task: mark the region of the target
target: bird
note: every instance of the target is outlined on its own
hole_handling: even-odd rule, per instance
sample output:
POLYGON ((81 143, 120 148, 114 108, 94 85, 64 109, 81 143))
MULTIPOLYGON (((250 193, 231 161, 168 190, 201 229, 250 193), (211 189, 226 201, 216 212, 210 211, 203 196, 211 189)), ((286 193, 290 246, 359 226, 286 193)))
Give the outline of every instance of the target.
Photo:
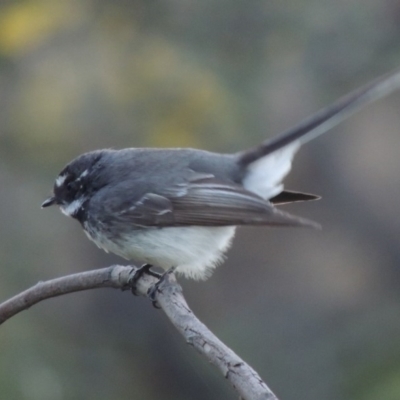
POLYGON ((197 280, 206 280, 224 259, 238 226, 320 227, 314 222, 283 211, 276 206, 288 203, 319 199, 317 195, 283 189, 283 179, 289 173, 294 155, 303 144, 326 132, 364 106, 391 93, 400 87, 400 69, 375 80, 343 97, 287 131, 252 148, 230 154, 225 154, 190 148, 135 148, 94 150, 80 155, 65 166, 55 180, 52 195, 43 202, 42 208, 58 205, 62 213, 79 221, 86 235, 100 248, 129 260, 143 262, 148 272, 151 265, 197 280))

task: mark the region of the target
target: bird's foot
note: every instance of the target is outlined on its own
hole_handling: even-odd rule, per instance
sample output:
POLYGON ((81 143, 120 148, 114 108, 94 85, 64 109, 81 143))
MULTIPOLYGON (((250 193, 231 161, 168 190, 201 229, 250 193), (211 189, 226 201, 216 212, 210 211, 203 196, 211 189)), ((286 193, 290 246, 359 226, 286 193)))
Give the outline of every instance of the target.
POLYGON ((139 295, 137 291, 136 285, 140 278, 145 274, 161 279, 163 275, 159 273, 154 271, 151 269, 152 265, 148 264, 144 264, 136 270, 134 275, 131 280, 130 285, 131 283, 132 292, 135 296, 139 295))
POLYGON ((176 269, 176 267, 171 267, 160 276, 158 281, 154 285, 150 287, 147 293, 148 297, 151 299, 152 303, 155 308, 161 308, 158 304, 156 300, 156 294, 158 290, 159 292, 160 287, 165 280, 167 276, 173 274, 176 269))

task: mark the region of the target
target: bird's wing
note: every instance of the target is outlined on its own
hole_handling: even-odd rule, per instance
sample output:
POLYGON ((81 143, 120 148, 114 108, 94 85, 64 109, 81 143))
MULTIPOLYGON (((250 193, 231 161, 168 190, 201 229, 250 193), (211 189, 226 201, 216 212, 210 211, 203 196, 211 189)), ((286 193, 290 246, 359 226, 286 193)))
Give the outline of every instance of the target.
POLYGON ((147 193, 132 205, 119 213, 119 217, 135 225, 148 227, 153 226, 161 227, 174 226, 189 226, 193 225, 202 226, 261 225, 288 226, 304 226, 319 227, 311 221, 288 214, 277 209, 270 203, 240 186, 233 183, 222 182, 214 178, 203 178, 198 180, 183 183, 166 189, 161 193, 147 193))

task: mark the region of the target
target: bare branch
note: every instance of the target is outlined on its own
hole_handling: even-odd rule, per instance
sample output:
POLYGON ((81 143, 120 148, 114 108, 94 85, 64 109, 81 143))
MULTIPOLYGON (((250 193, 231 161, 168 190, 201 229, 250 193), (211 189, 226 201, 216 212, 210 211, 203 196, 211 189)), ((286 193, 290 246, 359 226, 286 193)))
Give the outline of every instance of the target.
POLYGON ((127 286, 130 278, 135 269, 131 267, 117 266, 112 266, 107 268, 82 272, 43 282, 39 282, 34 286, 0 304, 0 324, 20 312, 29 308, 40 301, 50 298, 70 293, 89 289, 110 287, 123 289, 127 286))
POLYGON ((174 325, 185 338, 188 344, 192 345, 199 353, 203 355, 222 372, 225 377, 239 393, 242 399, 249 400, 277 400, 277 398, 256 372, 228 347, 215 336, 193 313, 187 304, 182 294, 182 289, 177 283, 174 275, 167 275, 166 279, 160 286, 156 299, 159 304, 174 325))
MULTIPOLYGON (((187 343, 192 346, 210 362, 218 368, 244 400, 278 400, 275 396, 255 371, 214 335, 192 312, 182 294, 182 289, 173 275, 167 275, 159 286, 156 295, 156 300, 173 324, 184 337, 187 343)), ((73 292, 97 288, 115 288, 125 290, 132 289, 132 280, 135 275, 137 268, 129 266, 121 266, 117 265, 106 268, 79 273, 39 283, 19 294, 0 304, 0 324, 22 311, 43 300, 73 292)), ((144 273, 137 282, 135 287, 138 294, 147 296, 148 290, 157 282, 157 278, 144 273)))

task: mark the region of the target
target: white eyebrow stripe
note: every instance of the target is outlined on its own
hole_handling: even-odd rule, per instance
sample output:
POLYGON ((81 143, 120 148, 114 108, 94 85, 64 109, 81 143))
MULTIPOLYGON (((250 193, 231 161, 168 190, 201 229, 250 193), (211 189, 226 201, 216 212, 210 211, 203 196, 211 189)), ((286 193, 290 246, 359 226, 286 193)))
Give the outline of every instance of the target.
POLYGON ((58 176, 56 179, 55 183, 57 187, 61 187, 65 181, 67 177, 67 175, 65 174, 58 176))
POLYGON ((78 180, 79 180, 87 176, 88 174, 88 169, 84 170, 78 178, 78 180))
POLYGON ((69 204, 65 206, 63 205, 60 206, 60 209, 64 215, 71 217, 75 215, 78 212, 85 200, 86 199, 82 197, 73 201, 69 204))

